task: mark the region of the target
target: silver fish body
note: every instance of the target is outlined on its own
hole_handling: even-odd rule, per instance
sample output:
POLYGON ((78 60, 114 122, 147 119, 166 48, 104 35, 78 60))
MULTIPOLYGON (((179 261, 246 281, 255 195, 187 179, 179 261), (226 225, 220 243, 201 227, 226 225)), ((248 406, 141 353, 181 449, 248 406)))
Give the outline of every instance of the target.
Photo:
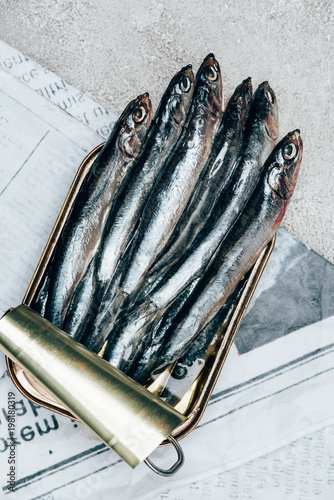
POLYGON ((146 380, 153 371, 162 369, 177 359, 220 310, 241 279, 252 266, 263 249, 273 237, 284 215, 291 196, 294 190, 302 157, 302 141, 297 130, 287 135, 275 148, 269 157, 257 187, 238 221, 231 232, 219 247, 215 257, 209 265, 200 281, 175 318, 165 335, 165 342, 160 344, 160 348, 144 367, 139 361, 133 376, 137 381, 146 380))
POLYGON ((181 132, 192 99, 194 79, 190 64, 178 72, 172 79, 165 91, 153 120, 145 142, 144 150, 137 160, 126 181, 115 197, 112 206, 93 265, 87 272, 80 287, 74 297, 65 322, 65 330, 71 332, 93 351, 99 351, 104 341, 104 332, 101 328, 100 322, 104 316, 103 297, 114 275, 117 265, 133 236, 147 198, 158 176, 162 174, 163 167, 181 132), (82 302, 86 302, 86 310, 83 311, 82 302), (88 302, 83 298, 84 293, 88 302))
MULTIPOLYGON (((213 212, 183 257, 158 278, 157 282, 152 282, 150 293, 145 293, 145 300, 139 300, 133 299, 134 306, 131 315, 131 321, 144 325, 133 339, 134 352, 140 343, 138 350, 143 351, 154 341, 156 325, 165 312, 181 293, 186 296, 191 294, 195 282, 199 280, 219 245, 241 212, 255 187, 266 159, 273 148, 277 135, 277 104, 273 91, 265 81, 256 91, 251 102, 244 133, 243 143, 238 159, 238 164, 232 180, 228 188, 222 193, 214 207, 213 212), (144 321, 144 317, 149 317, 149 321, 144 321)), ((114 343, 116 351, 123 340, 131 337, 125 333, 130 327, 127 321, 123 327, 121 322, 117 326, 117 339, 114 343)), ((113 359, 112 345, 108 345, 106 356, 113 359)))
POLYGON ((65 317, 66 312, 75 289, 85 272, 98 247, 104 226, 107 219, 113 196, 121 184, 139 152, 147 132, 151 119, 151 104, 147 93, 130 102, 116 123, 110 136, 81 187, 56 248, 51 270, 45 314, 46 318, 61 328, 65 317))
MULTIPOLYGON (((234 312, 235 308, 247 282, 247 275, 238 284, 236 288, 214 318, 205 327, 189 345, 184 351, 181 358, 173 366, 171 373, 172 379, 180 380, 187 377, 188 388, 205 367, 211 358, 215 356, 234 312)), ((187 297, 185 294, 183 301, 177 300, 158 326, 156 337, 158 339, 163 337, 184 304, 187 297)), ((135 371, 146 365, 159 347, 156 343, 146 349, 142 356, 138 355, 139 362, 133 362, 132 366, 135 371)), ((173 390, 177 388, 172 381, 163 391, 164 400, 169 404, 173 406, 179 401, 180 395, 173 390)), ((126 366, 126 371, 128 376, 133 377, 131 367, 126 366)), ((154 378, 147 382, 153 382, 154 378)), ((153 373, 154 377, 159 374, 153 373)))
POLYGON ((167 270, 153 287, 149 298, 155 303, 157 308, 167 307, 170 302, 195 279, 201 275, 213 256, 218 246, 226 236, 245 206, 256 185, 266 160, 273 148, 278 135, 277 114, 277 104, 275 96, 268 83, 264 82, 258 88, 254 95, 250 105, 241 148, 238 157, 238 163, 232 180, 228 187, 219 197, 209 217, 191 245, 182 258, 167 270))
POLYGON ((232 312, 234 311, 233 306, 234 301, 238 299, 245 285, 245 280, 241 280, 235 289, 228 298, 224 305, 220 309, 210 322, 205 326, 197 336, 189 345, 182 354, 182 356, 178 364, 183 365, 189 365, 195 362, 202 357, 206 358, 211 354, 212 354, 218 341, 219 333, 222 330, 226 329, 227 326, 231 317, 232 312))
MULTIPOLYGON (((192 283, 201 276, 220 243, 241 212, 254 188, 258 179, 265 160, 273 148, 278 133, 277 116, 277 104, 275 96, 268 83, 264 82, 256 91, 251 101, 242 144, 235 173, 228 189, 222 193, 214 207, 212 215, 208 219, 190 247, 180 259, 158 278, 157 282, 153 282, 150 293, 145 295, 145 300, 139 302, 132 315, 132 320, 144 325, 133 338, 131 342, 134 353, 136 349, 136 341, 140 343, 140 350, 145 351, 144 340, 148 346, 152 343, 154 335, 154 325, 178 296, 185 290, 185 294, 190 294, 192 289, 192 283), (149 311, 150 325, 142 319, 148 316, 149 311)), ((105 354, 111 359, 114 357, 112 344, 117 351, 121 351, 120 346, 125 340, 124 351, 129 352, 128 342, 131 336, 126 333, 130 327, 127 322, 124 328, 118 326, 114 331, 105 354)), ((136 295, 136 289, 133 289, 132 296, 136 295)), ((134 305, 137 300, 133 299, 134 305)), ((119 360, 123 357, 118 355, 119 360)))
POLYGON ((186 302, 189 296, 199 282, 199 279, 193 281, 185 291, 178 296, 168 309, 167 313, 163 310, 158 310, 148 301, 141 305, 139 313, 135 305, 119 316, 114 328, 113 342, 108 342, 103 357, 131 377, 140 367, 145 367, 159 350, 161 345, 164 341, 164 337, 168 331, 178 313, 186 302))
POLYGON ((71 300, 63 325, 62 329, 75 339, 75 340, 80 341, 82 336, 83 330, 89 324, 91 319, 98 312, 93 309, 95 303, 94 298, 94 258, 92 258, 86 271, 77 286, 71 300))
POLYGON ((126 264, 127 269, 122 279, 122 289, 127 294, 134 290, 158 254, 162 251, 185 207, 204 165, 211 148, 213 138, 218 128, 222 110, 222 85, 219 65, 211 53, 203 62, 197 74, 192 103, 184 132, 181 136, 177 145, 165 168, 164 172, 150 196, 144 211, 133 243, 129 252, 129 259, 126 264))
MULTIPOLYGON (((251 78, 247 78, 237 87, 229 101, 223 116, 222 122, 213 143, 211 151, 204 168, 204 174, 200 179, 163 253, 156 260, 146 275, 142 285, 135 295, 136 301, 142 297, 148 295, 152 286, 156 288, 157 280, 162 273, 182 257, 204 225, 211 213, 217 199, 230 183, 236 166, 236 162, 249 104, 252 94, 251 78)), ((127 303, 131 303, 131 296, 127 303)))
POLYGON ((116 312, 120 310, 122 302, 127 295, 139 285, 146 271, 158 254, 162 251, 183 211, 192 192, 210 151, 213 138, 218 128, 222 111, 222 81, 218 63, 212 54, 206 57, 197 73, 192 101, 184 129, 173 151, 164 167, 164 171, 155 185, 142 213, 140 222, 130 246, 123 256, 115 277, 104 297, 107 308, 100 327, 111 331, 116 312))

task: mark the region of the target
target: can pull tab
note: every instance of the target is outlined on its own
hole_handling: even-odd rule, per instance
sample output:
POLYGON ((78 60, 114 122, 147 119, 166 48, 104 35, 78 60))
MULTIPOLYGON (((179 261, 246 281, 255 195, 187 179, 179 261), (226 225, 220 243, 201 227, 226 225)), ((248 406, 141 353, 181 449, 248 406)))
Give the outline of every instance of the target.
POLYGON ((173 466, 166 470, 165 470, 153 464, 153 462, 148 458, 144 459, 145 464, 153 471, 158 474, 162 476, 168 477, 175 474, 182 466, 184 462, 184 454, 182 449, 178 441, 174 437, 169 434, 166 438, 169 442, 173 445, 177 452, 177 460, 173 466))

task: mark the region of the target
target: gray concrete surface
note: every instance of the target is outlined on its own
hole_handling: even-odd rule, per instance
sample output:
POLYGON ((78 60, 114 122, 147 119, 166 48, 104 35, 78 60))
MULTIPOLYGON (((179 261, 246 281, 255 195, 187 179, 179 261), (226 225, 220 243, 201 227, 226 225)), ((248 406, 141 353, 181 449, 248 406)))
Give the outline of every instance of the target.
POLYGON ((282 226, 334 263, 334 174, 332 137, 334 131, 333 108, 333 2, 329 0, 274 0, 214 1, 204 0, 159 2, 155 0, 126 0, 121 2, 101 0, 30 0, 0 1, 0 37, 26 54, 60 75, 69 82, 102 103, 108 108, 119 113, 131 98, 147 90, 156 105, 172 74, 185 64, 192 63, 196 69, 206 54, 212 51, 220 62, 224 77, 225 99, 230 96, 235 86, 248 75, 252 77, 254 86, 267 79, 277 94, 280 114, 280 133, 282 137, 291 129, 300 128, 304 143, 304 157, 297 188, 282 226))

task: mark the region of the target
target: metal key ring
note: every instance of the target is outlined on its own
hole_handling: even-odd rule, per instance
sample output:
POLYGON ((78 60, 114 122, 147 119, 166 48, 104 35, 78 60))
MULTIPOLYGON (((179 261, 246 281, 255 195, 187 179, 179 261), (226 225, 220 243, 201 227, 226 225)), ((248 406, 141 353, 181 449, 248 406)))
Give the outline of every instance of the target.
POLYGON ((182 466, 184 462, 184 454, 182 449, 178 441, 172 436, 168 435, 166 439, 173 445, 177 452, 178 457, 176 462, 169 469, 165 470, 153 464, 151 460, 147 457, 144 461, 147 466, 154 472, 162 476, 168 477, 175 474, 182 466))

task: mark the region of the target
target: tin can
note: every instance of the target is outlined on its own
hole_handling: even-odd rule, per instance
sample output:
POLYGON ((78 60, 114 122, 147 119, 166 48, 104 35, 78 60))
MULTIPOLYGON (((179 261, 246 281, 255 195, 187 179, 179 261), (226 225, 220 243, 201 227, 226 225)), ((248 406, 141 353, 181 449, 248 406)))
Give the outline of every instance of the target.
MULTIPOLYGON (((187 418, 171 433, 174 438, 181 439, 194 429, 202 417, 215 386, 244 315, 275 244, 275 236, 262 252, 255 264, 246 277, 242 291, 234 302, 229 313, 229 322, 220 329, 214 349, 206 358, 202 369, 193 382, 190 387, 186 388, 184 394, 173 402, 167 401, 187 418)), ((29 307, 37 296, 51 262, 54 251, 79 190, 103 145, 102 143, 89 153, 80 165, 46 245, 22 302, 29 307)), ((64 416, 75 419, 69 410, 63 406, 27 373, 13 361, 7 358, 8 371, 16 387, 23 395, 36 404, 64 416)), ((147 387, 148 390, 163 397, 163 390, 174 367, 173 365, 159 380, 147 387)), ((170 440, 165 439, 160 446, 169 444, 170 440)))

